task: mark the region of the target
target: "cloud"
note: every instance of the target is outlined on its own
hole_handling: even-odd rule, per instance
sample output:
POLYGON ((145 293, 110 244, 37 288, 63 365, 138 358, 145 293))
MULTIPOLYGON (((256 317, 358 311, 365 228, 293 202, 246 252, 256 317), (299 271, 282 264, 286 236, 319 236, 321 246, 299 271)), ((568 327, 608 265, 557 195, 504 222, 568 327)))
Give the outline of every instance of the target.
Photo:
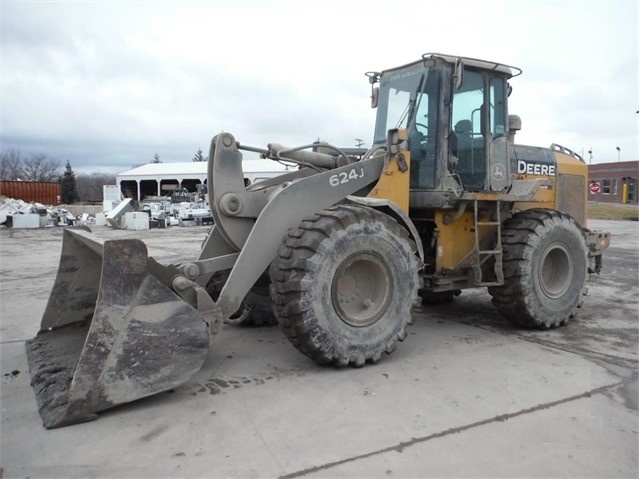
POLYGON ((511 112, 522 115, 524 127, 517 140, 544 146, 555 141, 578 151, 592 147, 600 161, 615 161, 617 145, 622 148, 624 159, 639 159, 637 124, 638 6, 629 1, 593 2, 583 5, 567 2, 433 2, 401 1, 303 2, 238 0, 231 2, 2 2, 2 148, 18 148, 26 153, 42 152, 71 163, 76 170, 109 169, 116 172, 150 160, 157 151, 163 161, 188 161, 199 147, 207 151, 211 137, 222 130, 231 132, 243 143, 262 147, 271 141, 296 146, 320 138, 342 147, 355 145, 355 138, 362 138, 370 147, 375 115, 369 104, 370 87, 362 73, 410 63, 429 50, 506 62, 522 67, 525 74, 512 80, 511 112))

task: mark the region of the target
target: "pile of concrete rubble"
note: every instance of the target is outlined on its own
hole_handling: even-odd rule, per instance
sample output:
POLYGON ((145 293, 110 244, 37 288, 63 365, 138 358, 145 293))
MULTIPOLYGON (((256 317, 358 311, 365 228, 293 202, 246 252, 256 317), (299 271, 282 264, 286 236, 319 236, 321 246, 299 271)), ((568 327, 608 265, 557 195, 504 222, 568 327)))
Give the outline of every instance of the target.
MULTIPOLYGON (((100 207, 84 207, 84 209, 92 208, 92 212, 80 212, 83 208, 74 208, 75 212, 62 206, 45 205, 33 202, 29 203, 19 199, 10 198, 0 195, 0 226, 11 228, 41 228, 63 226, 108 226, 118 229, 125 229, 140 230, 152 228, 166 228, 172 226, 192 226, 206 224, 201 218, 194 218, 181 212, 175 215, 153 212, 145 208, 139 212, 137 205, 130 199, 126 199, 109 211, 99 211, 100 207)), ((191 209, 184 210, 190 213, 191 209)))
POLYGON ((19 199, 8 198, 4 196, 0 196, 0 225, 8 227, 21 228, 28 228, 51 227, 60 225, 63 226, 88 222, 90 219, 89 215, 85 213, 79 217, 64 208, 36 203, 28 203, 19 199))

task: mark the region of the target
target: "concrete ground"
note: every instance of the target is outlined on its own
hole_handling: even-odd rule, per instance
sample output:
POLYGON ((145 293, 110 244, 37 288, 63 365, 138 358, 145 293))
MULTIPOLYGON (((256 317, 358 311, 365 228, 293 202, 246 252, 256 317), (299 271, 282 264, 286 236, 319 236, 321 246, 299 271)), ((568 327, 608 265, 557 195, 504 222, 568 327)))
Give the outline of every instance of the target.
MULTIPOLYGON (((30 230, 0 229, 1 367, 1 417, 0 462, 4 477, 522 477, 638 477, 639 436, 637 379, 639 370, 639 223, 618 221, 591 221, 589 227, 612 231, 612 244, 604 258, 604 273, 591 278, 585 305, 567 327, 545 332, 517 330, 495 312, 485 290, 463 292, 453 304, 415 311, 416 322, 396 352, 376 365, 358 369, 337 370, 318 366, 292 348, 278 328, 223 328, 204 367, 183 387, 101 413, 99 420, 54 430, 43 429, 30 382, 24 342, 36 334, 54 279, 61 248, 62 229, 30 230)), ((151 255, 166 263, 195 258, 208 227, 195 227, 135 232, 95 228, 95 234, 102 237, 139 236, 148 244, 151 255)))

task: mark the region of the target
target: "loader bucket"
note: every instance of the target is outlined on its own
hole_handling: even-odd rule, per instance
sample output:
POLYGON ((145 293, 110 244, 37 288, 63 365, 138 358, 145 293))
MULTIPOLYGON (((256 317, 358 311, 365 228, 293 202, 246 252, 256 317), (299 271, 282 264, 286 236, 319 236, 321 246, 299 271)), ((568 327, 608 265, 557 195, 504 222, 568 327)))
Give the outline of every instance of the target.
POLYGON ((26 347, 32 383, 45 428, 54 428, 95 419, 100 411, 175 387, 187 381, 203 364, 209 349, 209 334, 207 324, 201 313, 185 301, 168 286, 166 279, 171 274, 170 267, 160 265, 149 257, 144 242, 134 239, 98 241, 84 230, 67 228, 64 233, 59 269, 37 336, 27 342, 26 347))

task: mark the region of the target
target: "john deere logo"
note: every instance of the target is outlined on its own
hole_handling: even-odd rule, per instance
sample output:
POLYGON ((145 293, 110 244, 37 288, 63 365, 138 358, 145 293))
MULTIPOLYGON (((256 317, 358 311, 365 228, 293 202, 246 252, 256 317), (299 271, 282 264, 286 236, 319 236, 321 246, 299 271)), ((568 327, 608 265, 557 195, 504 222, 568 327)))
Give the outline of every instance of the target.
POLYGON ((549 176, 555 176, 555 165, 538 163, 527 162, 523 160, 518 160, 518 174, 540 175, 549 176))

